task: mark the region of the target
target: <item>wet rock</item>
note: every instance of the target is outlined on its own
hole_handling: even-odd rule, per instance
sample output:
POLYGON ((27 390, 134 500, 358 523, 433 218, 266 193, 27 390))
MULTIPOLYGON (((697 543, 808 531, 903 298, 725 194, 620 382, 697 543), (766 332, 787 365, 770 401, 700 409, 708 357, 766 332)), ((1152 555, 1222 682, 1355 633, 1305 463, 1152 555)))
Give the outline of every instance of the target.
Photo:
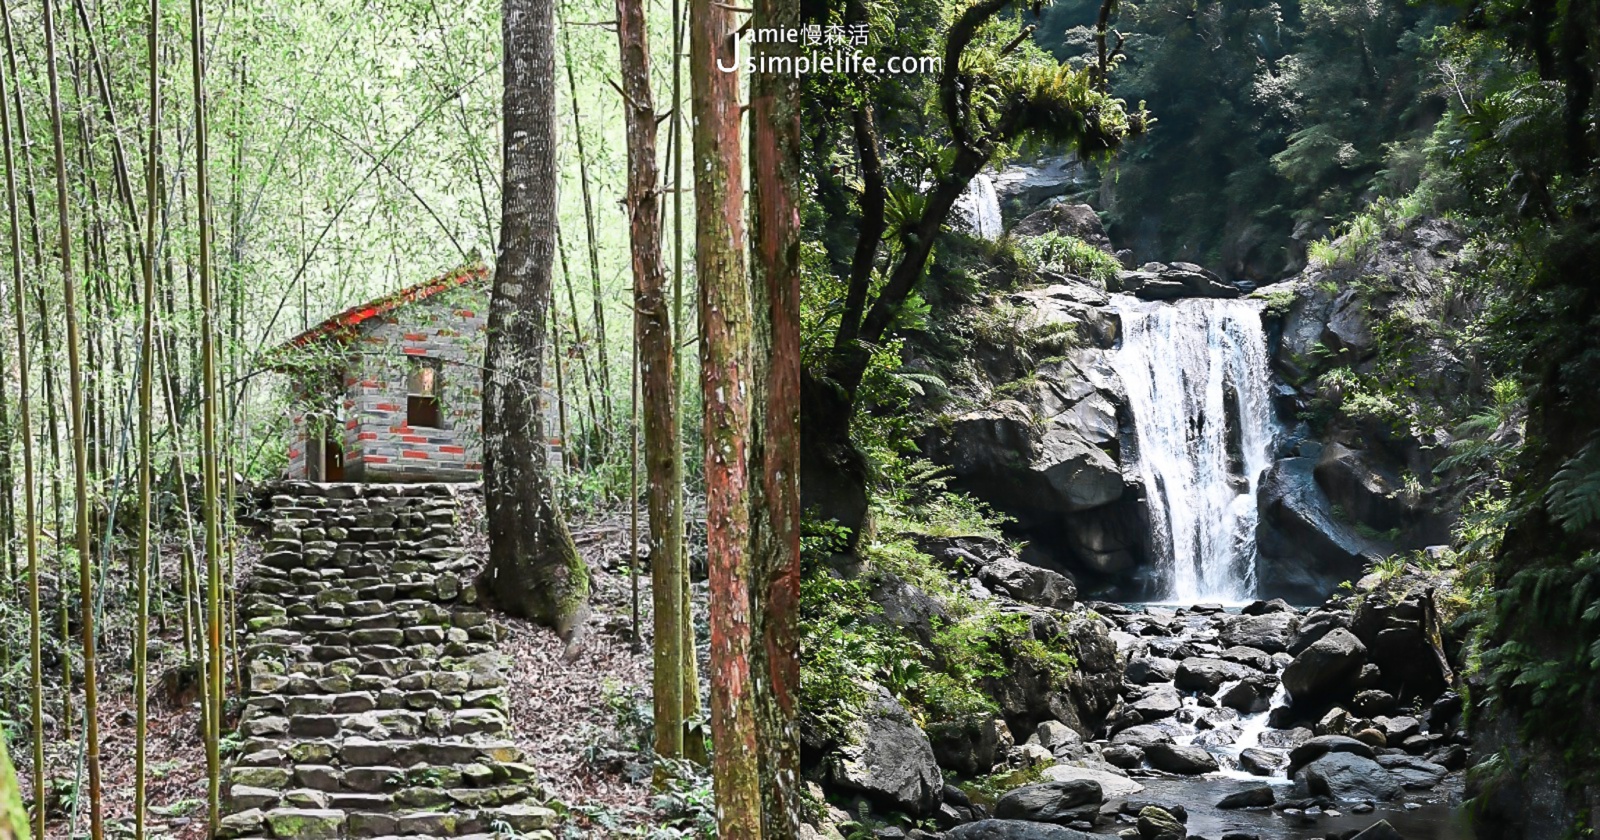
POLYGON ((1358 673, 1365 660, 1366 648, 1354 634, 1345 629, 1335 629, 1299 653, 1282 674, 1283 683, 1294 703, 1305 703, 1339 695, 1347 690, 1350 679, 1358 673))
POLYGON ((1278 774, 1288 763, 1287 757, 1280 753, 1258 748, 1247 748, 1242 750, 1239 757, 1240 767, 1252 775, 1270 777, 1278 774))
POLYGON ((1180 746, 1168 743, 1154 743, 1145 748, 1145 757, 1152 767, 1168 772, 1184 775, 1197 775, 1215 771, 1219 769, 1216 758, 1203 748, 1194 746, 1180 746))
POLYGON ((1292 749, 1289 754, 1290 764, 1287 772, 1291 777, 1303 766, 1325 755, 1332 753, 1348 753, 1371 759, 1375 754, 1371 746, 1352 738, 1338 735, 1329 735, 1310 738, 1292 749))
POLYGON ((1438 784, 1449 771, 1445 767, 1414 756, 1385 754, 1377 756, 1376 761, 1387 770, 1408 790, 1423 790, 1430 789, 1438 784))
POLYGON ((1268 729, 1262 732, 1260 738, 1260 744, 1264 747, 1283 750, 1290 750, 1308 742, 1313 738, 1314 734, 1310 729, 1303 727, 1294 727, 1286 729, 1268 729))
POLYGON ((1241 615, 1256 616, 1276 612, 1294 612, 1294 608, 1287 602, 1279 597, 1269 600, 1257 600, 1241 609, 1241 615))
POLYGON ((1277 679, 1263 674, 1247 677, 1229 685, 1216 695, 1217 701, 1226 707, 1245 713, 1253 713, 1265 711, 1270 707, 1270 701, 1277 685, 1277 679))
POLYGON ((1163 686, 1155 689, 1130 705, 1131 709, 1139 714, 1142 721, 1151 722, 1173 715, 1182 707, 1181 697, 1176 689, 1169 686, 1163 686))
POLYGON ((1100 754, 1103 759, 1114 766, 1125 769, 1136 769, 1142 766, 1144 755, 1143 749, 1135 746, 1125 744, 1106 747, 1100 754))
POLYGON ((1175 687, 1182 691, 1193 691, 1212 694, 1226 682, 1243 679, 1248 676, 1259 673, 1248 667, 1220 659, 1205 657, 1188 657, 1180 663, 1175 674, 1175 687))
POLYGON ((1069 780, 1027 785, 1009 791, 996 803, 994 814, 998 819, 1059 823, 1065 824, 1084 819, 1093 819, 1103 801, 1103 794, 1098 782, 1088 779, 1069 780))
POLYGON ((1225 796, 1217 803, 1217 807, 1223 809, 1231 809, 1269 807, 1276 803, 1276 796, 1272 787, 1266 784, 1253 784, 1236 791, 1225 796))
POLYGON ((1316 461, 1310 457, 1291 457, 1276 461, 1263 477, 1260 487, 1260 520, 1257 531, 1259 559, 1259 588, 1262 593, 1299 601, 1321 600, 1342 581, 1358 578, 1366 566, 1391 552, 1391 546, 1370 538, 1333 514, 1332 505, 1311 474, 1316 461))
POLYGON ((1184 840, 1188 835, 1184 825, 1167 810, 1152 805, 1140 810, 1136 826, 1141 840, 1184 840))
POLYGON ((1127 681, 1134 684, 1147 684, 1169 682, 1174 679, 1179 664, 1174 660, 1156 656, 1139 656, 1128 663, 1126 674, 1127 681))
POLYGON ((1271 612, 1260 615, 1242 615, 1230 618, 1224 625, 1219 637, 1222 644, 1229 647, 1238 646, 1252 648, 1269 653, 1288 651, 1289 639, 1299 623, 1299 618, 1294 612, 1271 612))
POLYGON ((1147 751, 1150 746, 1159 743, 1171 743, 1173 739, 1172 735, 1167 729, 1152 725, 1139 725, 1122 730, 1111 738, 1112 745, 1131 745, 1147 751))
POLYGON ((1402 796, 1402 786, 1394 776, 1371 758, 1349 752, 1332 752, 1314 760, 1294 772, 1297 787, 1312 795, 1324 795, 1343 801, 1372 800, 1385 802, 1402 796))

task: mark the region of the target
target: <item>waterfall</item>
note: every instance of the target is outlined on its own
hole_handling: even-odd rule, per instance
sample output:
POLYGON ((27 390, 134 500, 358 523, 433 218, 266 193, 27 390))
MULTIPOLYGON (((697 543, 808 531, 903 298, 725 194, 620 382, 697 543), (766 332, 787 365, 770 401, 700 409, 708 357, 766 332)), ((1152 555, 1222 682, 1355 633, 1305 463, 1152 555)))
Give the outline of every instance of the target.
POLYGON ((1115 295, 1114 305, 1122 320, 1122 342, 1112 361, 1127 389, 1137 437, 1137 475, 1145 491, 1163 599, 1180 603, 1217 602, 1240 603, 1254 598, 1258 482, 1269 465, 1273 432, 1267 385, 1267 356, 1259 303, 1245 300, 1185 299, 1169 302, 1144 302, 1127 295, 1115 295))
POLYGON ((957 199, 956 208, 965 221, 967 228, 975 235, 991 240, 998 239, 1003 232, 1001 214, 998 197, 992 179, 986 174, 980 173, 972 179, 967 188, 957 199))

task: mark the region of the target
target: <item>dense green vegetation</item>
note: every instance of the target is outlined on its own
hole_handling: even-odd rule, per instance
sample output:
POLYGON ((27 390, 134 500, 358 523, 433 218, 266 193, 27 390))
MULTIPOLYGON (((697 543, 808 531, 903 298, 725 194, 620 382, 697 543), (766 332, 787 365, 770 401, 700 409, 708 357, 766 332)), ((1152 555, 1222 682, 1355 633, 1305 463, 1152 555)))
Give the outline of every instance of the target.
MULTIPOLYGON (((1173 3, 1121 3, 1112 24, 1123 53, 1110 90, 1128 102, 1144 102, 1154 119, 1149 132, 1096 166, 1087 196, 1110 222, 1113 240, 1142 259, 1192 259, 1242 279, 1275 280, 1309 263, 1325 295, 1350 294, 1373 315, 1373 355, 1360 367, 1332 349, 1292 362, 1318 395, 1304 417, 1319 434, 1340 428, 1386 441, 1435 441, 1399 492, 1421 504, 1459 512, 1450 552, 1425 564, 1458 576, 1448 618, 1472 629, 1469 719, 1481 751, 1472 786, 1474 812, 1487 831, 1544 836, 1590 836, 1600 802, 1600 742, 1583 729, 1600 703, 1600 378, 1600 256, 1595 81, 1600 71, 1600 15, 1592 2, 1173 3), (1417 228, 1442 218, 1464 242, 1450 272, 1409 283, 1385 274, 1385 253, 1417 228), (1560 814, 1532 814, 1525 803, 1543 793, 1565 799, 1560 814)), ((1089 275, 1102 269, 1067 243, 989 244, 946 232, 908 304, 872 351, 851 427, 879 525, 853 553, 876 567, 887 567, 907 526, 906 503, 926 512, 944 491, 918 482, 916 435, 931 424, 965 358, 967 328, 1025 339, 1026 327, 999 305, 957 316, 964 307, 1042 266, 1089 275)), ((858 150, 822 125, 815 134, 818 184, 806 302, 813 370, 826 370, 856 227, 872 197, 858 150)), ((869 621, 829 621, 824 603, 868 604, 854 583, 815 577, 807 590, 816 623, 806 662, 834 662, 838 674, 894 681, 906 647, 869 621)), ((844 102, 872 104, 886 163, 923 180, 930 111, 871 90, 844 102)), ((1039 25, 1034 40, 1071 66, 1094 68, 1096 3, 1060 2, 1016 20, 1039 25)), ((1272 289, 1263 294, 1275 317, 1294 304, 1291 293, 1272 289)), ((900 12, 918 25, 951 12, 914 5, 900 12)), ((920 199, 890 192, 891 226, 920 199)), ((1053 150, 1047 144, 1007 146, 1005 153, 1053 150)), ((902 22, 902 38, 931 36, 902 22)), ((1403 569, 1402 557, 1378 570, 1403 569)))
MULTIPOLYGON (((1149 102, 1157 118, 1148 138, 1098 170, 1100 193, 1117 239, 1140 259, 1188 259, 1249 280, 1274 279, 1302 263, 1306 246, 1377 194, 1400 195, 1416 185, 1423 159, 1414 140, 1427 135, 1448 100, 1457 98, 1463 70, 1442 57, 1432 38, 1457 13, 1439 4, 1361 3, 1298 0, 1234 3, 1145 0, 1120 4, 1117 28, 1125 37, 1126 62, 1113 79, 1113 89, 1128 100, 1149 102)), ((1034 38, 1063 58, 1083 53, 1098 5, 1084 0, 1066 0, 1046 9, 1034 38)))

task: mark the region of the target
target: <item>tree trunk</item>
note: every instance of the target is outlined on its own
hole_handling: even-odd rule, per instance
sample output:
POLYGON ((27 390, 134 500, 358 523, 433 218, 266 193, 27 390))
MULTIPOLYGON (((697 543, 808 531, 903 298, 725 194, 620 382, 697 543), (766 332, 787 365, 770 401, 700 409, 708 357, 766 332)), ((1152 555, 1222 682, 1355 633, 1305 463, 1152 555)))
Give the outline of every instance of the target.
POLYGON ((501 610, 548 624, 568 638, 587 603, 590 576, 558 511, 550 476, 542 401, 543 357, 555 246, 558 172, 555 120, 554 14, 552 0, 505 0, 503 7, 504 77, 504 143, 501 245, 492 287, 483 395, 484 486, 491 554, 478 583, 501 610))
POLYGON ((207 678, 205 684, 208 710, 205 716, 208 794, 208 827, 215 836, 221 819, 221 727, 224 693, 224 661, 222 532, 223 520, 219 439, 220 373, 218 368, 216 283, 213 274, 211 209, 209 187, 207 106, 205 102, 206 57, 204 0, 191 0, 191 60, 196 172, 195 191, 198 242, 198 281, 200 298, 201 364, 201 452, 206 564, 207 678))
POLYGON ((86 736, 86 757, 91 828, 90 835, 95 840, 103 837, 96 661, 95 598, 92 571, 90 505, 88 490, 88 460, 83 371, 77 300, 77 284, 72 265, 68 187, 53 0, 45 0, 43 13, 57 200, 58 228, 64 299, 73 460, 75 524, 84 665, 86 736))
POLYGON ((643 405, 653 611, 655 751, 660 757, 679 757, 683 751, 684 691, 682 678, 684 657, 694 653, 684 651, 682 623, 685 619, 682 573, 683 512, 682 507, 683 468, 679 451, 680 423, 676 390, 676 355, 663 260, 658 167, 656 158, 657 122, 651 85, 647 20, 643 0, 617 0, 618 38, 621 56, 621 77, 629 163, 627 189, 638 352, 643 405))
MULTIPOLYGON (((32 779, 34 795, 34 830, 40 838, 44 837, 45 816, 44 797, 44 760, 42 632, 37 502, 35 484, 36 473, 32 418, 29 346, 25 312, 27 294, 24 281, 15 152, 9 103, 0 102, 0 130, 3 134, 3 149, 6 168, 6 188, 12 263, 12 305, 14 318, 19 395, 17 409, 24 478, 23 496, 22 545, 27 564, 29 587, 28 596, 30 667, 30 739, 32 743, 32 779)), ((9 65, 0 66, 0 96, 17 80, 3 78, 12 73, 9 65)), ((12 826, 13 836, 26 837, 28 831, 12 826)), ((8 45, 10 41, 9 16, 5 16, 4 24, 8 45)), ((15 803, 8 800, 3 807, 8 811, 15 803)), ((10 11, 0 5, 0 16, 10 11)))
POLYGON ((723 70, 737 65, 736 22, 731 6, 711 0, 691 2, 691 61, 696 221, 696 267, 700 286, 701 356, 707 498, 707 549, 710 583, 711 659, 711 722, 714 746, 713 766, 720 837, 726 840, 761 838, 758 744, 752 691, 749 568, 750 526, 748 453, 751 404, 751 309, 743 256, 745 238, 739 72, 723 70))
POLYGON ((158 170, 161 110, 159 32, 161 20, 159 0, 150 0, 148 27, 148 80, 149 106, 146 175, 145 239, 142 250, 141 341, 139 384, 139 457, 138 476, 139 536, 137 582, 137 617, 134 641, 135 765, 134 840, 144 840, 146 833, 147 791, 146 771, 148 715, 148 651, 150 587, 149 573, 154 554, 152 550, 152 477, 154 409, 156 278, 158 170))
MULTIPOLYGON (((760 73, 752 81, 751 123, 753 294, 757 301, 755 321, 765 332, 758 340, 757 391, 764 408, 753 423, 752 475, 759 481, 758 503, 752 506, 752 589, 755 636, 756 692, 763 802, 763 835, 766 840, 793 840, 798 837, 801 814, 800 744, 797 721, 799 693, 800 502, 799 473, 800 452, 799 203, 799 147, 798 82, 793 76, 760 73)), ((790 30, 799 28, 799 9, 796 0, 755 0, 752 25, 756 29, 790 30)), ((797 45, 777 44, 763 48, 793 54, 797 45)))

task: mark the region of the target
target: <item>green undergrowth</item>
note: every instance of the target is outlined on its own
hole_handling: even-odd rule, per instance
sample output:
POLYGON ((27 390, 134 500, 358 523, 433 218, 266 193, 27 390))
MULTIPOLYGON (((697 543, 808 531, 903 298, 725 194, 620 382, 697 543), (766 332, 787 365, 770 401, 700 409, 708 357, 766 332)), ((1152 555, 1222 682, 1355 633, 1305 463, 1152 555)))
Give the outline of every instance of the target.
POLYGON ((1104 284, 1114 281, 1122 267, 1116 258, 1079 238, 1051 231, 1040 235, 1021 239, 1017 248, 1036 271, 1053 271, 1074 275, 1104 284))

